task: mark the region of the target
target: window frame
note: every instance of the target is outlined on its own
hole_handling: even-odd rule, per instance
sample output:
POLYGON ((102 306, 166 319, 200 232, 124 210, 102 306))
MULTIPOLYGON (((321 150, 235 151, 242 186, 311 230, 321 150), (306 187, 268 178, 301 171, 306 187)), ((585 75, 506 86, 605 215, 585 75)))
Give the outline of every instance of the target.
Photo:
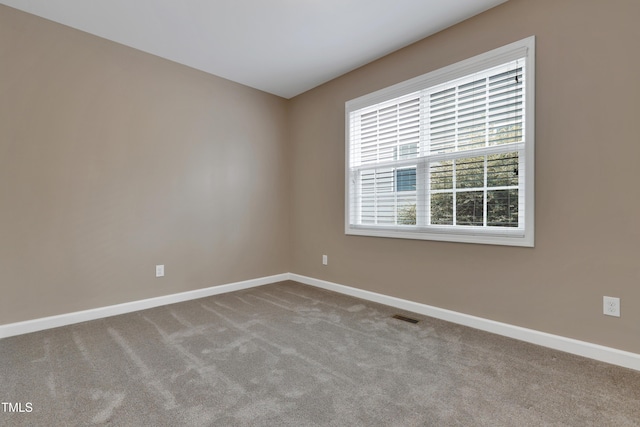
MULTIPOLYGON (((350 235, 472 243, 530 247, 534 247, 535 180, 535 35, 394 85, 346 102, 345 107, 345 234, 350 235), (524 88, 524 103, 525 113, 523 118, 524 132, 522 142, 513 144, 519 146, 518 152, 525 157, 520 162, 520 173, 524 173, 524 208, 520 215, 524 224, 523 228, 496 227, 488 228, 483 226, 425 225, 426 212, 418 210, 417 226, 397 225, 365 225, 351 224, 352 213, 352 178, 350 165, 351 145, 351 113, 424 90, 447 82, 465 77, 477 72, 481 72, 524 57, 526 66, 526 76, 524 88)), ((415 166, 418 176, 426 173, 428 161, 419 157, 405 160, 399 165, 394 165, 394 181, 396 177, 396 170, 415 166)), ((460 158, 471 157, 478 153, 473 151, 458 151, 445 157, 460 158)), ((479 155, 485 155, 504 150, 501 145, 482 148, 479 155)), ((417 182, 417 191, 425 191, 425 183, 417 182)), ((431 161, 440 155, 431 155, 431 161)), ((455 187, 452 194, 456 194, 455 187)))

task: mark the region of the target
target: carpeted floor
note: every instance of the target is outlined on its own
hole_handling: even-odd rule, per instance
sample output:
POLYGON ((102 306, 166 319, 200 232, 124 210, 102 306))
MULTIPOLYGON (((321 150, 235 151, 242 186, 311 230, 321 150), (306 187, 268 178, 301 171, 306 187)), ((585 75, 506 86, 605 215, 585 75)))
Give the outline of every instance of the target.
POLYGON ((0 401, 31 405, 31 412, 13 413, 0 409, 0 426, 61 426, 82 425, 157 426, 514 426, 568 425, 573 426, 640 426, 640 373, 379 305, 291 282, 271 285, 0 340, 0 401), (415 325, 390 317, 398 312, 421 320, 415 325))

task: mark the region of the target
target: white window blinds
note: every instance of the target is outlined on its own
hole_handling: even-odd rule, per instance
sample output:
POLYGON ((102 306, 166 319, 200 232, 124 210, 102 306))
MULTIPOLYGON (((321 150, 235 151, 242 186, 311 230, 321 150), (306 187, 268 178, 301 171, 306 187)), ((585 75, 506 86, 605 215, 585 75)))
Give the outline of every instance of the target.
POLYGON ((533 177, 532 100, 532 61, 533 39, 521 42, 446 69, 442 72, 431 73, 400 85, 347 103, 347 234, 357 234, 521 245, 532 246, 533 212, 533 177))

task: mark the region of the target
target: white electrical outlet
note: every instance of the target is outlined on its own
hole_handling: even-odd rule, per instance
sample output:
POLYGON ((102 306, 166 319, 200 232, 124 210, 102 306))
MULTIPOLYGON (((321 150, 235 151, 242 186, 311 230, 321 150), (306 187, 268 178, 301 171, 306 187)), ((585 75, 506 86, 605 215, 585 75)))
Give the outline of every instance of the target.
POLYGON ((165 273, 164 272, 164 265, 156 265, 156 277, 163 277, 165 273))
POLYGON ((328 256, 326 255, 322 255, 322 264, 324 265, 328 265, 328 256))
POLYGON ((610 316, 620 317, 620 298, 604 296, 603 299, 603 314, 610 316))

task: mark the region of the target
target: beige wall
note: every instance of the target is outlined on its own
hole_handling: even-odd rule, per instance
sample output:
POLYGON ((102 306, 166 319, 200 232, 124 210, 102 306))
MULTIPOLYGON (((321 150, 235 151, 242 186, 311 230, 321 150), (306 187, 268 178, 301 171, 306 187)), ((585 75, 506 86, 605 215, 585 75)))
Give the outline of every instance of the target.
POLYGON ((286 272, 289 268, 289 163, 287 141, 287 101, 0 5, 0 324, 87 309, 286 272), (154 264, 166 264, 166 277, 157 280, 154 276, 154 264))
POLYGON ((512 0, 507 3, 297 97, 291 101, 290 119, 293 154, 293 234, 292 268, 293 272, 507 323, 640 353, 640 156, 640 56, 636 55, 640 32, 640 3, 636 0, 512 0), (344 101, 532 35, 537 35, 536 244, 535 248, 523 248, 348 236, 344 235, 344 101), (602 296, 621 297, 622 318, 602 316, 602 296), (321 266, 321 254, 329 255, 329 266, 321 266))
POLYGON ((478 316, 640 353, 640 225, 638 117, 640 112, 640 59, 635 53, 640 34, 640 3, 635 0, 514 0, 288 101, 0 6, 0 324, 114 304, 290 271, 478 316), (525 248, 344 236, 344 101, 531 35, 537 35, 536 248, 525 248), (622 298, 622 318, 601 315, 603 294, 622 298), (154 264, 166 263, 167 277, 153 278, 154 264), (329 266, 321 266, 321 254, 329 254, 329 266))

